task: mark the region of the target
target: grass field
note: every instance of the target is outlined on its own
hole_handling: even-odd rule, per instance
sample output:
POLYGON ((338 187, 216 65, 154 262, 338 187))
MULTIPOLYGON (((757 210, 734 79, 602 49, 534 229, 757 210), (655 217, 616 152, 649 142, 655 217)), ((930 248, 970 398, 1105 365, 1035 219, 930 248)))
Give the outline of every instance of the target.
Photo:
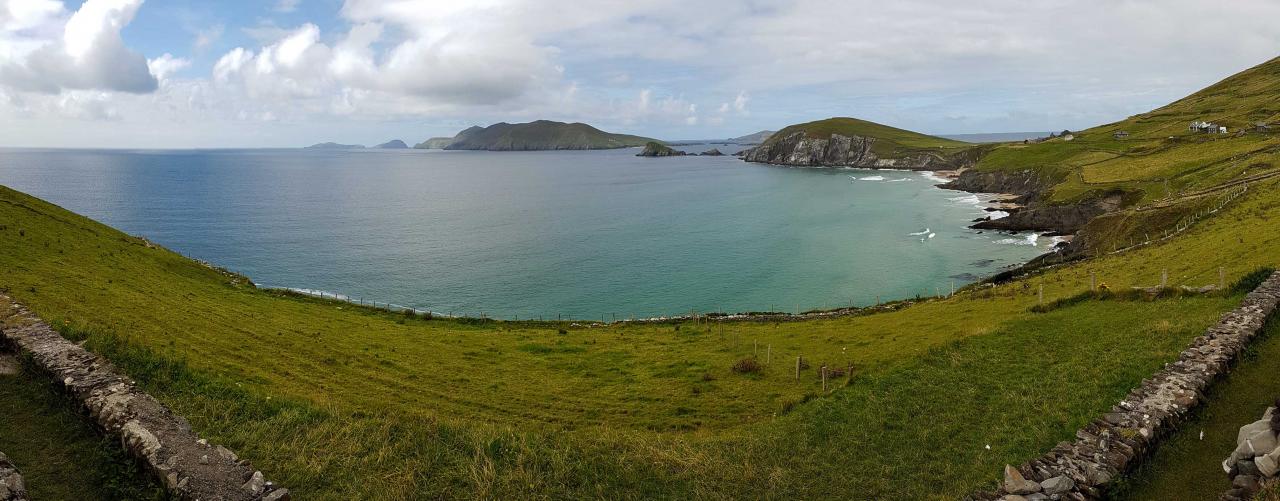
POLYGON ((76 340, 112 359, 214 441, 230 445, 278 480, 308 498, 448 496, 601 497, 820 497, 862 491, 883 498, 952 497, 988 484, 1002 465, 1032 458, 1102 411, 1239 301, 1239 297, 1207 297, 1144 301, 1090 301, 1044 314, 1030 313, 1041 283, 1048 301, 1086 291, 1091 271, 1113 288, 1155 284, 1166 267, 1173 285, 1216 283, 1219 265, 1233 278, 1276 261, 1280 189, 1269 184, 1166 243, 1058 269, 995 288, 966 290, 951 299, 927 301, 895 312, 808 322, 600 326, 422 319, 251 289, 214 270, 12 190, 0 190, 0 286, 76 340), (852 377, 834 378, 824 395, 816 366, 854 367, 852 377), (735 361, 769 356, 760 374, 734 373, 735 361), (797 382, 793 373, 796 354, 812 363, 797 382), (928 481, 903 481, 919 470, 931 473, 928 481))

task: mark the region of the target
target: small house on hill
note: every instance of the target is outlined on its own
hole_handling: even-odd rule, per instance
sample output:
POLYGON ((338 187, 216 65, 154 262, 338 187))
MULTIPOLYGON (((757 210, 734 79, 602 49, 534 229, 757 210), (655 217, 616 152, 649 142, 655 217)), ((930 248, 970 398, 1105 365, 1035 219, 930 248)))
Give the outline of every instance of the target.
POLYGON ((1130 134, 1126 131, 1120 130, 1122 131, 1117 131, 1113 133, 1113 138, 1119 140, 1123 140, 1128 138, 1130 134))
POLYGON ((1265 133, 1270 132, 1270 125, 1266 122, 1255 122, 1254 127, 1256 132, 1265 133))
POLYGON ((1220 132, 1220 127, 1216 124, 1205 121, 1194 121, 1190 124, 1189 129, 1191 132, 1204 133, 1220 132))

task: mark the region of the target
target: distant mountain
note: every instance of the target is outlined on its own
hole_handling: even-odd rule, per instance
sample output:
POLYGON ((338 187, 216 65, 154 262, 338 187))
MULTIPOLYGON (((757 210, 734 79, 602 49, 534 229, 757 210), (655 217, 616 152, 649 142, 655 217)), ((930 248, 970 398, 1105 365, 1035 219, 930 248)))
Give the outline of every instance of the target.
MULTIPOLYGON (((644 146, 648 142, 656 140, 638 136, 608 133, 582 123, 566 123, 541 120, 536 122, 518 124, 500 123, 485 127, 471 127, 460 132, 442 149, 451 150, 525 151, 540 150, 577 150, 610 149, 644 146)), ((432 138, 417 147, 429 147, 428 143, 440 144, 442 138, 432 138)))
POLYGON ((408 145, 403 141, 398 139, 394 139, 385 143, 379 144, 373 148, 380 149, 409 149, 408 145))
POLYGON ((316 144, 306 147, 306 149, 335 149, 333 150, 342 149, 363 149, 366 147, 362 145, 343 144, 330 142, 316 144))
POLYGON ((953 169, 972 164, 976 159, 965 153, 972 145, 958 141, 932 136, 854 118, 838 117, 789 126, 771 136, 759 146, 746 150, 743 156, 746 161, 794 166, 845 166, 871 168, 891 168, 925 170, 953 169))
POLYGON ((775 131, 764 130, 751 134, 729 139, 727 143, 748 145, 753 144, 761 144, 767 140, 777 132, 775 131))
POLYGON ((434 137, 415 145, 413 149, 443 149, 454 141, 454 137, 434 137))

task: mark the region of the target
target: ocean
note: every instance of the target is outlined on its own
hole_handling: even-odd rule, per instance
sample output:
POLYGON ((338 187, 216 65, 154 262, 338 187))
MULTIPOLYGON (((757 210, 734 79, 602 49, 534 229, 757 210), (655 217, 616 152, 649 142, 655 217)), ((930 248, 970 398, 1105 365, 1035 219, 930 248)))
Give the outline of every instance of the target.
MULTIPOLYGON (((984 216, 984 196, 939 189, 937 179, 923 172, 785 168, 745 163, 734 157, 637 158, 635 149, 600 151, 496 152, 400 150, 72 150, 0 149, 0 182, 171 249, 247 275, 260 285, 320 291, 447 314, 513 318, 612 319, 713 311, 790 311, 858 305, 948 291, 1050 250, 1052 239, 1031 233, 1012 235, 966 229, 973 219, 984 216)), ((681 146, 696 153, 712 146, 681 146)), ((738 147, 713 145, 729 154, 738 147)))

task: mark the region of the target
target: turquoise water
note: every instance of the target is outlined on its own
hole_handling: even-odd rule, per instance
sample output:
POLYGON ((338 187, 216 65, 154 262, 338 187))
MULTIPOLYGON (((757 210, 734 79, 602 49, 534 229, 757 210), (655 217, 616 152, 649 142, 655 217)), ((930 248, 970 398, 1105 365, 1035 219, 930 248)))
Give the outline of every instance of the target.
POLYGON ((440 312, 508 318, 660 316, 696 310, 755 311, 832 307, 944 292, 1049 250, 1050 238, 977 232, 965 227, 983 214, 978 196, 935 188, 936 181, 918 172, 794 169, 748 164, 731 157, 636 158, 634 150, 575 152, 324 151, 274 150, 156 151, 0 150, 0 182, 175 250, 246 274, 262 285, 319 290, 440 312))

